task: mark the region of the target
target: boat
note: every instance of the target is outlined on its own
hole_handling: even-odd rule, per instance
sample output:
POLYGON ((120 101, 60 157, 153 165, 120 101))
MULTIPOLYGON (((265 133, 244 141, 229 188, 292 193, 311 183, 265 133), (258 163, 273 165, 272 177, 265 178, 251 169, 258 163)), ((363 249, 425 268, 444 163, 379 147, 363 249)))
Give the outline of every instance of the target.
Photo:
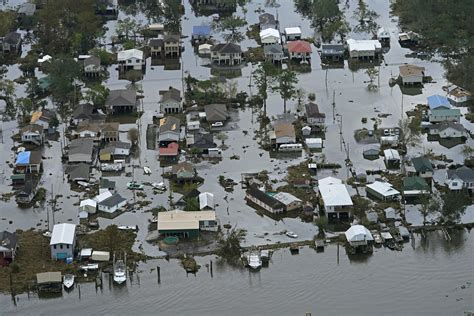
POLYGON ((117 260, 114 264, 114 272, 113 279, 118 285, 123 284, 126 280, 126 268, 125 264, 123 260, 117 260))
POLYGON ((127 183, 127 188, 131 190, 143 190, 144 186, 143 185, 138 183, 134 181, 132 181, 127 183))
POLYGON ((167 189, 165 183, 163 182, 158 182, 160 183, 155 182, 153 184, 152 182, 152 187, 157 190, 164 192, 167 189))
POLYGON ((75 279, 75 276, 71 274, 65 274, 63 277, 63 284, 66 289, 71 289, 73 287, 75 279))
POLYGON ((51 238, 52 234, 52 232, 48 231, 47 231, 42 234, 42 235, 47 238, 51 238))
POLYGON ((77 181, 77 184, 80 186, 84 187, 88 187, 89 185, 89 183, 84 181, 77 181))
POLYGON ((123 165, 120 163, 112 163, 114 164, 106 163, 102 163, 100 167, 101 171, 108 171, 113 172, 113 171, 117 172, 122 170, 123 169, 123 165))
POLYGON ((120 230, 127 230, 138 231, 138 225, 125 225, 123 226, 118 226, 117 228, 120 230))
POLYGON ((381 245, 383 242, 381 237, 379 233, 377 232, 372 232, 372 235, 374 239, 375 245, 381 245))
POLYGON ((263 264, 264 263, 268 263, 270 259, 271 255, 271 252, 268 250, 261 250, 260 254, 260 258, 263 264))
POLYGON ((250 269, 255 271, 260 269, 262 265, 262 261, 260 257, 260 254, 256 251, 250 251, 247 257, 247 263, 250 269))
POLYGON ((152 172, 150 168, 145 166, 144 168, 143 166, 144 173, 147 175, 151 175, 152 172))

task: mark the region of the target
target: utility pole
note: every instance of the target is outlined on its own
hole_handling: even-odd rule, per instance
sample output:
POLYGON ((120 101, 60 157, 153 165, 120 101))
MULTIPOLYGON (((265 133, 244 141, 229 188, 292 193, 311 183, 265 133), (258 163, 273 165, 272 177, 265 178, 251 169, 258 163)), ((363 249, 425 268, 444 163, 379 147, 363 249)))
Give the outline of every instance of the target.
POLYGON ((335 90, 333 90, 333 100, 332 104, 333 112, 333 125, 335 122, 335 105, 336 107, 335 100, 335 90))

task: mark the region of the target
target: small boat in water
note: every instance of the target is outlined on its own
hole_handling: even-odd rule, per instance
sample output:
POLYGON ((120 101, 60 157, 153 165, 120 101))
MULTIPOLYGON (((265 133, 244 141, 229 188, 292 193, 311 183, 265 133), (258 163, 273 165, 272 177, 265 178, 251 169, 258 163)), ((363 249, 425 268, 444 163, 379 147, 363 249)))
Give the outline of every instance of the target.
POLYGON ((372 235, 374 239, 375 245, 382 245, 383 241, 379 233, 377 232, 372 232, 372 235))
POLYGON ((113 280, 118 284, 123 284, 126 280, 126 268, 125 264, 123 260, 117 260, 114 265, 114 271, 113 280))
POLYGON ((152 172, 150 168, 145 166, 144 168, 143 166, 144 174, 147 175, 151 175, 152 172))
POLYGON ((65 274, 63 277, 63 284, 66 289, 71 289, 73 287, 75 279, 75 276, 71 274, 65 274))
POLYGON ((134 181, 132 181, 127 183, 127 188, 131 190, 143 190, 144 186, 143 185, 138 183, 134 181))
POLYGON ((260 255, 257 251, 253 251, 249 253, 247 258, 248 266, 249 266, 251 270, 258 270, 260 269, 262 265, 262 261, 260 257, 260 255))

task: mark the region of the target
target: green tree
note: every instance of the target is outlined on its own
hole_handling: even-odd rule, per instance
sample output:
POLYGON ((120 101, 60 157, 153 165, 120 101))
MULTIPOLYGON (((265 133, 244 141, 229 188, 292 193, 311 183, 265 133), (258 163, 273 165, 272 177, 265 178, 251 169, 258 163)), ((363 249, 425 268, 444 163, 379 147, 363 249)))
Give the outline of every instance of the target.
POLYGON ((185 211, 200 211, 200 209, 199 200, 196 198, 190 198, 186 200, 186 204, 184 210, 185 211))
POLYGON ((297 91, 295 85, 299 82, 295 72, 288 69, 286 69, 279 72, 275 80, 275 84, 272 88, 273 92, 278 92, 283 100, 284 104, 284 111, 286 114, 287 104, 287 100, 295 98, 297 91))
POLYGON ((263 103, 263 114, 266 118, 267 108, 267 104, 268 92, 272 84, 272 77, 277 74, 277 69, 272 63, 268 62, 264 62, 259 64, 257 68, 253 73, 253 77, 255 81, 255 86, 257 87, 259 95, 262 99, 263 103))
POLYGON ((24 123, 28 123, 30 119, 30 115, 34 108, 32 100, 28 98, 17 98, 16 101, 17 107, 20 112, 20 114, 24 123))
POLYGON ((4 100, 6 104, 6 108, 5 111, 7 115, 11 118, 14 118, 16 114, 16 108, 14 104, 15 96, 15 85, 13 81, 12 80, 4 79, 4 74, 2 74, 2 68, 0 68, 0 100, 4 100))
POLYGON ((4 10, 6 11, 0 11, 0 36, 3 36, 9 32, 10 32, 16 29, 16 13, 13 11, 4 10))
POLYGON ((86 91, 84 95, 84 99, 99 108, 103 108, 104 106, 110 91, 108 88, 100 84, 98 84, 91 87, 86 91))
POLYGON ((423 225, 425 225, 427 216, 434 213, 438 211, 440 211, 440 203, 437 197, 432 195, 425 194, 421 194, 419 200, 420 198, 420 211, 423 217, 423 225))
POLYGON ((58 107, 58 111, 64 123, 67 121, 75 106, 81 99, 81 94, 80 90, 77 86, 77 81, 81 76, 81 68, 75 60, 71 58, 57 58, 50 62, 46 68, 48 74, 51 82, 51 90, 52 98, 58 107))
POLYGON ((369 91, 378 89, 378 86, 374 83, 377 78, 379 71, 375 67, 371 67, 366 69, 366 74, 368 75, 369 79, 368 89, 369 91))
POLYGON ((221 141, 221 145, 224 146, 225 144, 225 142, 228 138, 227 134, 226 134, 222 132, 221 132, 216 135, 216 138, 221 141))
POLYGON ((234 227, 223 236, 219 239, 218 244, 217 254, 221 259, 229 264, 233 265, 238 263, 240 258, 241 252, 241 248, 240 244, 245 238, 246 233, 243 229, 238 229, 234 227))
POLYGON ((241 42, 244 38, 243 32, 240 29, 248 23, 245 20, 235 15, 231 15, 231 16, 223 18, 213 24, 213 28, 217 31, 223 33, 223 37, 226 42, 234 43, 241 42))
POLYGON ((137 22, 135 19, 132 19, 128 17, 124 19, 117 21, 116 32, 119 37, 125 37, 126 40, 130 40, 131 37, 135 43, 136 37, 141 27, 137 22))
POLYGON ((399 141, 399 142, 402 147, 406 147, 409 145, 415 146, 421 142, 421 126, 415 126, 411 125, 411 120, 408 118, 400 120, 399 121, 398 126, 400 130, 399 141))
POLYGON ((462 215, 464 214, 467 207, 470 203, 470 198, 462 193, 458 192, 451 191, 442 196, 442 202, 441 214, 444 221, 448 223, 458 223, 460 220, 462 215))
POLYGON ((469 159, 473 157, 474 152, 474 148, 470 146, 467 144, 466 144, 462 147, 461 152, 465 159, 469 159))
POLYGON ((134 146, 138 144, 139 136, 139 132, 137 128, 132 128, 128 130, 127 136, 130 141, 131 141, 133 147, 134 146))

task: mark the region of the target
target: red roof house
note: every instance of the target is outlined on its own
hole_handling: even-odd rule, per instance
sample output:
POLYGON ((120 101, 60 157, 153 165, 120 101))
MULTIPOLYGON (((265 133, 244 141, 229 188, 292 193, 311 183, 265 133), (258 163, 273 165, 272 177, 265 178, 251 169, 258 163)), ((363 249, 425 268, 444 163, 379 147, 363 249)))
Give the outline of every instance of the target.
POLYGON ((309 59, 312 51, 311 44, 308 42, 301 40, 296 40, 298 41, 294 41, 288 42, 287 46, 290 58, 291 59, 309 59))
POLYGON ((160 159, 173 159, 177 157, 178 155, 179 147, 178 143, 174 142, 172 142, 166 147, 160 147, 159 149, 159 153, 160 159))

